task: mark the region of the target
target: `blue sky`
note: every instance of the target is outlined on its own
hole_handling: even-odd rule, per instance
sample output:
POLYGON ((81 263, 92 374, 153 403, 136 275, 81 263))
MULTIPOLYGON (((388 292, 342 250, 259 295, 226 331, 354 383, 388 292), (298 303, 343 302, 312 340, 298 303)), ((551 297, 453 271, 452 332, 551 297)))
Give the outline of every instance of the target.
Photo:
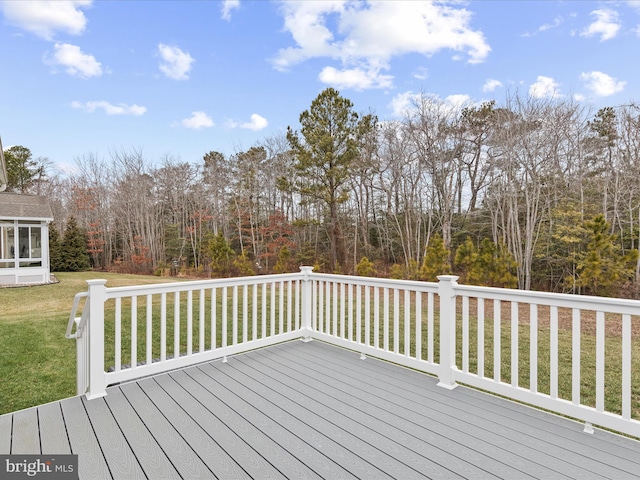
POLYGON ((3 67, 0 77, 0 133, 5 147, 18 144, 30 148, 35 157, 47 157, 63 170, 85 154, 108 158, 112 152, 139 150, 152 162, 160 162, 165 155, 196 164, 212 149, 229 155, 297 126, 299 115, 325 87, 335 87, 362 112, 373 111, 382 121, 397 118, 414 95, 426 93, 454 103, 495 99, 500 103, 507 91, 540 96, 572 97, 595 109, 640 100, 640 1, 456 1, 448 2, 406 1, 276 1, 262 0, 192 1, 90 1, 0 0, 0 55, 3 67))

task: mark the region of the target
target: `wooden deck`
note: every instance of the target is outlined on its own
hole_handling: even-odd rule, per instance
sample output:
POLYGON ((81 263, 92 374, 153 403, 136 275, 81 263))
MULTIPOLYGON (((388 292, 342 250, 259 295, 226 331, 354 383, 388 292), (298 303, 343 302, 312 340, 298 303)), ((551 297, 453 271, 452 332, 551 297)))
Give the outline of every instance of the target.
POLYGON ((420 478, 609 479, 637 478, 640 473, 640 442, 599 430, 592 435, 583 433, 581 424, 460 386, 452 391, 436 386, 436 378, 377 360, 319 342, 294 341, 228 358, 228 363, 213 362, 109 388, 107 397, 90 401, 76 397, 6 415, 0 416, 0 454, 79 454, 80 479, 170 478, 203 479, 259 478, 264 479, 420 478))

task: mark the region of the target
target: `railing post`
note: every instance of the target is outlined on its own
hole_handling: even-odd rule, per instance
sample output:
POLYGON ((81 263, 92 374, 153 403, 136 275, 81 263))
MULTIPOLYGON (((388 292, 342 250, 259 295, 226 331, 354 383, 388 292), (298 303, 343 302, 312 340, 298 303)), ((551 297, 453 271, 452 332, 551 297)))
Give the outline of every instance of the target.
POLYGON ((85 394, 88 400, 101 397, 106 395, 106 383, 104 363, 104 306, 106 299, 106 280, 99 279, 86 281, 89 286, 89 314, 83 335, 89 335, 88 342, 89 368, 88 381, 88 388, 85 394))
POLYGON ((440 325, 440 369, 438 386, 453 390, 457 385, 454 377, 454 373, 457 368, 455 363, 456 355, 455 345, 456 335, 456 318, 455 309, 456 295, 454 289, 457 284, 458 276, 450 275, 442 275, 437 277, 439 281, 438 288, 440 311, 439 319, 440 325))
POLYGON ((300 269, 304 276, 301 287, 301 329, 304 343, 312 340, 311 336, 312 332, 312 281, 309 277, 314 267, 308 266, 301 266, 300 269))

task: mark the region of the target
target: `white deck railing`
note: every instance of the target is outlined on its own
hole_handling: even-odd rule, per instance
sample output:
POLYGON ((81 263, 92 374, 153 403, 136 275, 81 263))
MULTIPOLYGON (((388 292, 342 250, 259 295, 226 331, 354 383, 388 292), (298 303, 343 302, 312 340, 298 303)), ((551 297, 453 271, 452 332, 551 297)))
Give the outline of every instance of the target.
POLYGON ((78 341, 78 393, 93 398, 105 395, 108 385, 226 356, 296 338, 321 340, 360 352, 439 376, 439 385, 451 389, 463 383, 585 421, 587 432, 593 423, 640 438, 640 301, 458 285, 456 276, 441 276, 438 283, 394 280, 312 273, 310 267, 302 267, 299 273, 129 287, 107 288, 104 280, 89 281, 89 291, 77 294, 66 335, 78 341), (81 318, 75 318, 81 300, 86 300, 81 318))

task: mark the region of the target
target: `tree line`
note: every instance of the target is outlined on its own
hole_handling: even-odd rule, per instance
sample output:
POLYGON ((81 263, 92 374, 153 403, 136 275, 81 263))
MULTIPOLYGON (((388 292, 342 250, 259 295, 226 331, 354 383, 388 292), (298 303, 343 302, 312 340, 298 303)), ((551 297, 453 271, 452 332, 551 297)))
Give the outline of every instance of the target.
POLYGON ((199 276, 222 276, 295 271, 300 264, 314 265, 320 271, 428 280, 446 272, 461 275, 461 282, 562 292, 638 297, 640 280, 640 107, 634 103, 594 110, 567 97, 544 99, 509 92, 499 105, 496 101, 456 106, 426 93, 415 97, 400 120, 381 121, 373 114, 357 114, 351 101, 332 88, 324 90, 299 117, 299 127, 290 127, 285 134, 265 138, 249 149, 227 156, 211 150, 197 164, 166 157, 152 162, 137 150, 112 152, 107 160, 91 154, 75 159, 75 172, 65 176, 49 174, 46 160, 33 161, 26 147, 13 147, 5 152, 11 189, 49 196, 59 237, 71 221, 81 229, 92 268, 128 272, 199 276))

